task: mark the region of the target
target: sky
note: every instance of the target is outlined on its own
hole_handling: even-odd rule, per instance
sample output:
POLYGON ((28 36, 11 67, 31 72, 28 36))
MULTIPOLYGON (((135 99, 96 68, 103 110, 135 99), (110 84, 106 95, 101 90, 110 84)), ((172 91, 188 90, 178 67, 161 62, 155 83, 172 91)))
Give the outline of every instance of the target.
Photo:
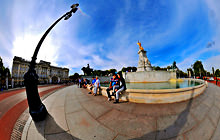
POLYGON ((38 54, 37 61, 44 60, 50 62, 53 66, 66 67, 70 69, 70 75, 76 72, 82 74, 81 68, 89 64, 94 69, 99 69, 104 70, 113 68, 120 70, 125 67, 138 65, 138 53, 139 48, 137 44, 138 39, 142 44, 143 48, 147 51, 147 55, 152 66, 166 67, 176 61, 177 65, 181 70, 186 71, 197 60, 202 61, 205 69, 211 72, 211 67, 220 68, 220 0, 186 0, 182 1, 170 0, 110 0, 108 1, 96 0, 11 0, 1 0, 0 9, 0 55, 2 58, 5 66, 11 69, 14 56, 18 56, 30 61, 36 46, 41 37, 44 33, 57 19, 70 10, 70 6, 75 3, 79 3, 79 10, 68 20, 61 20, 50 32, 43 43, 38 54))

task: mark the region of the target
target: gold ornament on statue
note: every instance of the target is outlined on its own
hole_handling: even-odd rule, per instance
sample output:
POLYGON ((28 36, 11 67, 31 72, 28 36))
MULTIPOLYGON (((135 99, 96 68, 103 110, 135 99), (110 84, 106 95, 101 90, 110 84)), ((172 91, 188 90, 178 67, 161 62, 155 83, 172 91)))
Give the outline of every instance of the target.
POLYGON ((143 46, 142 48, 140 41, 139 43, 139 39, 137 44, 139 45, 139 49, 142 50, 144 50, 143 46))

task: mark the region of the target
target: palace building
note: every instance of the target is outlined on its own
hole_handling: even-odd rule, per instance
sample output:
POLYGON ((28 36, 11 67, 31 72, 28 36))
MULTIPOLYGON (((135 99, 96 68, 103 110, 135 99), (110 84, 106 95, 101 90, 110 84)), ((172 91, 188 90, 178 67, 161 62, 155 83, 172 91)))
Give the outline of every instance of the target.
MULTIPOLYGON (((69 72, 69 68, 65 68, 53 66, 49 65, 52 63, 41 60, 40 61, 40 62, 36 64, 36 66, 35 68, 36 72, 39 77, 39 79, 38 79, 40 84, 45 84, 54 83, 52 84, 58 83, 62 83, 68 81, 69 72)), ((17 85, 24 85, 24 74, 28 71, 30 63, 30 61, 28 61, 20 57, 15 56, 13 60, 12 71, 12 77, 14 80, 15 87, 17 85)))

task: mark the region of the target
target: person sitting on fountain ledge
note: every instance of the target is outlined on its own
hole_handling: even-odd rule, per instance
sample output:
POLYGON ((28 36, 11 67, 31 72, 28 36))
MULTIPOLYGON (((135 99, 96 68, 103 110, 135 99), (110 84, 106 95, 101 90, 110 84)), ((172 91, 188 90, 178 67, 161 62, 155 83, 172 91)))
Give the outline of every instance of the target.
POLYGON ((100 81, 98 77, 99 76, 96 76, 96 80, 94 84, 94 91, 93 95, 96 96, 97 94, 98 87, 99 89, 100 87, 100 81))
POLYGON ((112 100, 111 99, 110 90, 114 90, 113 91, 114 94, 115 85, 117 84, 118 80, 116 73, 115 75, 114 73, 112 78, 111 78, 109 86, 106 90, 108 97, 108 101, 112 100))
POLYGON ((90 92, 87 94, 91 94, 92 92, 92 90, 96 81, 95 77, 92 77, 92 83, 90 85, 90 92))
POLYGON ((117 74, 117 75, 119 79, 119 87, 115 89, 116 93, 115 102, 113 103, 119 103, 119 95, 121 92, 126 90, 126 86, 125 79, 123 77, 121 72, 117 74))

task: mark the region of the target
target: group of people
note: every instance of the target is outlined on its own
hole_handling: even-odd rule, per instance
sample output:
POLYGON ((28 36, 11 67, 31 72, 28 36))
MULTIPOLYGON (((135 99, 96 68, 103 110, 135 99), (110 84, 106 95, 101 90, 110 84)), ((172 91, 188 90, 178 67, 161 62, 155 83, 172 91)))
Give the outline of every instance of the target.
POLYGON ((79 83, 78 87, 81 88, 87 88, 87 84, 89 84, 89 80, 87 79, 79 78, 78 81, 78 85, 79 83))
MULTIPOLYGON (((123 78, 121 73, 116 73, 118 74, 113 74, 113 76, 110 81, 109 87, 106 90, 108 97, 108 101, 111 101, 111 96, 115 96, 115 102, 113 103, 119 103, 119 95, 122 91, 126 90, 126 86, 124 78, 123 78), (110 94, 110 92, 112 89, 112 94, 110 94)), ((97 95, 97 91, 100 87, 100 79, 99 81, 98 77, 97 75, 95 79, 93 76, 92 83, 90 85, 90 92, 87 94, 93 94, 95 96, 97 95), (94 91, 91 90, 94 88, 94 91)))
POLYGON ((115 96, 115 102, 113 103, 119 103, 119 95, 121 92, 126 90, 126 85, 125 80, 122 75, 122 73, 116 73, 118 74, 113 74, 113 77, 111 78, 109 86, 106 90, 108 97, 108 101, 111 101, 111 96, 115 96), (112 94, 110 94, 110 91, 113 90, 112 94))
POLYGON ((90 85, 90 92, 87 94, 93 94, 95 97, 97 94, 97 92, 100 87, 100 81, 97 75, 95 79, 93 76, 92 81, 92 83, 90 85), (94 91, 91 90, 94 88, 94 91))

